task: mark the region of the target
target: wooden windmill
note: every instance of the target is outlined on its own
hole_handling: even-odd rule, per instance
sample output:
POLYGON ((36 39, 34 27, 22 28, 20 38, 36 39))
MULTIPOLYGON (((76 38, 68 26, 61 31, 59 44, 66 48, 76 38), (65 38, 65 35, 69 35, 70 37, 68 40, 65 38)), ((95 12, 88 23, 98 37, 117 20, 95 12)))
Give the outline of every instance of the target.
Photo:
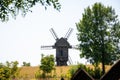
POLYGON ((69 48, 73 48, 72 47, 67 40, 68 40, 69 37, 73 30, 72 28, 69 28, 68 32, 66 33, 65 37, 58 38, 58 37, 53 28, 51 28, 50 31, 51 32, 53 36, 56 41, 54 45, 52 46, 41 46, 41 48, 46 48, 53 47, 51 48, 56 49, 56 58, 57 66, 67 66, 67 62, 69 58, 68 51, 69 48))

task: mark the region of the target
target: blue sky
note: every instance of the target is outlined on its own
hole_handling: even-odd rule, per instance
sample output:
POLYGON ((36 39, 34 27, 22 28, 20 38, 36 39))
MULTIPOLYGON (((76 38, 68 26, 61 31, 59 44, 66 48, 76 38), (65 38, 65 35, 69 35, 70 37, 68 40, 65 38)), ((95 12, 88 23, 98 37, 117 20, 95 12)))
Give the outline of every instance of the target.
MULTIPOLYGON (((47 10, 45 10, 43 6, 37 5, 32 8, 32 13, 29 12, 25 17, 23 17, 20 15, 17 16, 16 20, 15 20, 11 18, 10 19, 8 22, 0 22, 0 62, 4 63, 7 61, 13 61, 17 60, 21 66, 23 61, 28 62, 30 62, 32 66, 36 66, 40 64, 41 54, 42 53, 44 53, 44 55, 48 55, 51 54, 55 55, 55 50, 41 50, 40 47, 42 45, 52 45, 56 42, 55 41, 52 35, 49 30, 50 28, 54 28, 54 29, 57 34, 59 38, 63 36, 63 38, 70 27, 74 29, 68 40, 71 45, 76 45, 80 42, 77 41, 77 32, 75 23, 79 22, 80 19, 82 19, 82 13, 84 12, 84 8, 85 8, 92 5, 96 2, 100 2, 105 5, 108 6, 108 5, 113 7, 115 10, 116 14, 118 14, 119 15, 118 17, 120 21, 120 6, 119 5, 120 1, 118 0, 60 0, 61 6, 62 4, 61 11, 59 12, 50 7, 49 6, 47 10)), ((80 51, 74 49, 70 49, 69 52, 69 54, 74 64, 78 63, 77 62, 86 64, 86 60, 79 57, 80 51)))

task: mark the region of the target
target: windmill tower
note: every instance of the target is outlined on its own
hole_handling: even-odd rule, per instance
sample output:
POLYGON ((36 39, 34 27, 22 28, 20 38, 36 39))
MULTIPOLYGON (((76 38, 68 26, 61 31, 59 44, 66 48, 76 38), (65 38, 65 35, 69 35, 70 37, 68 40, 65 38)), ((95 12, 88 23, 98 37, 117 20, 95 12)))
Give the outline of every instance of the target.
POLYGON ((69 58, 68 51, 69 48, 73 48, 72 47, 67 40, 68 40, 69 37, 73 30, 72 28, 69 28, 68 32, 66 33, 65 37, 58 38, 58 37, 53 28, 51 28, 50 31, 51 32, 53 36, 56 41, 54 45, 52 46, 41 46, 41 48, 46 48, 53 47, 51 48, 56 49, 56 58, 57 66, 67 66, 67 62, 69 58))

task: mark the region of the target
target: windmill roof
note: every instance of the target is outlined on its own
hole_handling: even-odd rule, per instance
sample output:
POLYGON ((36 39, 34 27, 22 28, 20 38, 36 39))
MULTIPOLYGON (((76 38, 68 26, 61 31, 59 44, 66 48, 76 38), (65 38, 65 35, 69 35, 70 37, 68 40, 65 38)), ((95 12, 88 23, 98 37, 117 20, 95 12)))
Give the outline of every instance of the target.
POLYGON ((60 38, 57 42, 56 40, 55 46, 58 47, 62 47, 60 46, 65 47, 69 47, 70 48, 71 47, 68 41, 66 41, 68 40, 64 38, 60 38))

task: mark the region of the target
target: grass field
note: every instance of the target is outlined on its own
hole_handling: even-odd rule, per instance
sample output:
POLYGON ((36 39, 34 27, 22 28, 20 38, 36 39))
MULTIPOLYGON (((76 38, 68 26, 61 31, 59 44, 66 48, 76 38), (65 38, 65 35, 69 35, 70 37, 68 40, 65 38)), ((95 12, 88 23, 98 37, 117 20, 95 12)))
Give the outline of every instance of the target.
MULTIPOLYGON (((32 67, 21 67, 20 70, 19 74, 19 78, 24 78, 24 80, 35 80, 35 75, 38 70, 39 70, 39 66, 36 66, 32 67)), ((65 76, 68 72, 68 70, 73 66, 56 66, 55 68, 57 69, 54 71, 52 71, 51 75, 55 75, 53 74, 57 75, 57 77, 65 76)), ((107 72, 109 70, 111 66, 107 66, 106 69, 107 72)), ((92 68, 94 67, 90 65, 89 65, 86 66, 92 68)), ((57 80, 58 80, 58 79, 57 78, 57 80)))
MULTIPOLYGON (((29 78, 34 79, 35 78, 35 74, 39 69, 39 67, 37 66, 33 67, 21 67, 20 70, 19 74, 19 78, 29 78)), ((60 66, 62 67, 58 66, 56 67, 54 68, 56 68, 55 72, 53 71, 52 70, 52 75, 54 75, 54 74, 58 76, 56 77, 61 77, 61 75, 66 75, 71 66, 60 66)))

